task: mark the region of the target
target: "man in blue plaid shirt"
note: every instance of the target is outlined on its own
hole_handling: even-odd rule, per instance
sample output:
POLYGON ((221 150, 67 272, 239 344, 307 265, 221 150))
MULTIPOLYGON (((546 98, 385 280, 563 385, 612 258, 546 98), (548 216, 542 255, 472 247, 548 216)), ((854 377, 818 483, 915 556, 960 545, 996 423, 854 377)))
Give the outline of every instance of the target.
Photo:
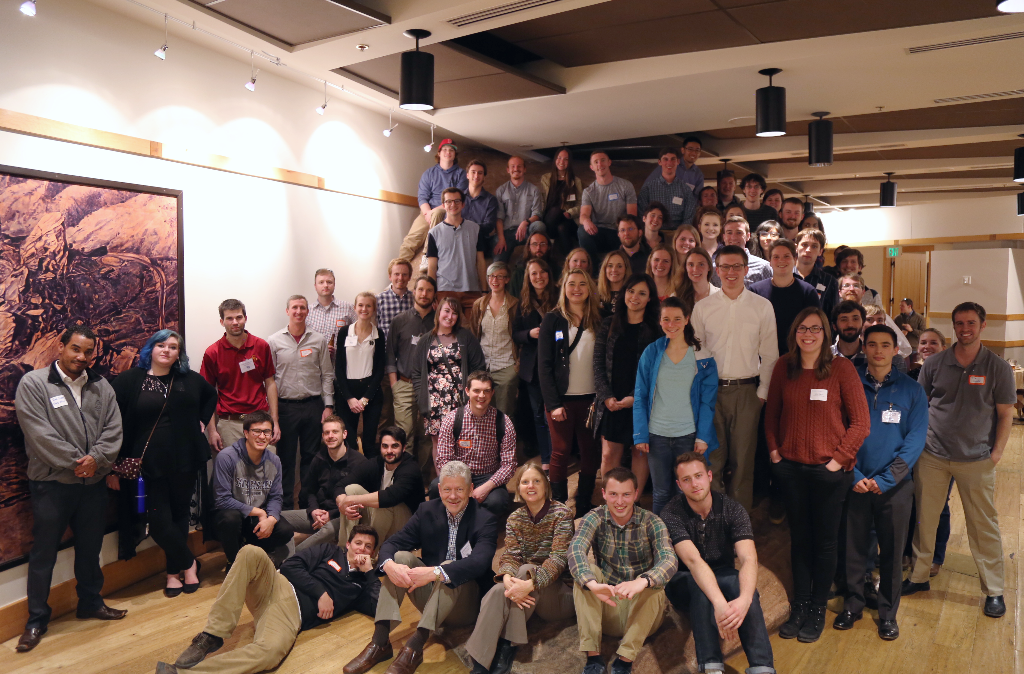
POLYGON ((642 215, 646 214, 652 202, 658 202, 668 207, 669 217, 663 224, 662 229, 666 231, 675 229, 681 224, 691 224, 698 205, 697 198, 691 188, 684 182, 682 174, 678 171, 679 163, 679 152, 674 148, 665 148, 660 151, 659 158, 662 173, 647 180, 642 187, 638 195, 638 212, 642 215))
POLYGON ((403 258, 395 258, 389 263, 388 270, 390 286, 377 296, 377 327, 386 341, 392 320, 400 313, 413 307, 413 295, 407 288, 412 275, 412 265, 410 261, 403 258))

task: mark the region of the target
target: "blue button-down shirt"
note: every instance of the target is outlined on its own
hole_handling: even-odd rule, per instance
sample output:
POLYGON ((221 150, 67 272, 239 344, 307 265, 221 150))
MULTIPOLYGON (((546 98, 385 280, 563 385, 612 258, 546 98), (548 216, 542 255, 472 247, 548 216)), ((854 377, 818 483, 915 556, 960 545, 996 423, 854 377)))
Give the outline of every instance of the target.
MULTIPOLYGON (((682 182, 689 186, 695 195, 699 194, 699 191, 703 189, 705 181, 703 173, 699 167, 695 164, 687 170, 681 161, 677 170, 677 178, 681 178, 682 182)), ((661 175, 661 168, 659 165, 648 177, 645 181, 645 185, 661 175)))
POLYGON ((453 165, 449 170, 442 169, 439 164, 435 164, 424 172, 420 180, 418 190, 418 204, 428 203, 432 209, 441 205, 442 201, 441 196, 443 190, 452 187, 457 187, 466 192, 468 188, 468 181, 465 171, 457 165, 453 165))
POLYGON ((698 205, 697 198, 678 172, 671 183, 667 182, 660 172, 655 178, 647 181, 642 187, 638 196, 638 203, 639 213, 644 214, 653 200, 661 203, 669 210, 669 222, 663 223, 663 229, 673 229, 682 224, 691 224, 698 205))
POLYGON ((479 196, 472 198, 467 190, 463 206, 462 217, 479 224, 482 231, 489 235, 494 232, 498 214, 498 202, 495 196, 481 188, 479 196))

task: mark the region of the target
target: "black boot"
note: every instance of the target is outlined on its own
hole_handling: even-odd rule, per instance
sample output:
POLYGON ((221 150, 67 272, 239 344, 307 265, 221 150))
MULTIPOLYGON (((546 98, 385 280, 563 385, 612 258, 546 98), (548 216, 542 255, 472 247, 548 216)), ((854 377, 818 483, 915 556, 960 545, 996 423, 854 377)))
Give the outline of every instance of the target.
POLYGON ((562 504, 566 504, 568 500, 568 488, 567 481, 563 481, 559 482, 551 482, 552 498, 553 500, 561 502, 562 504))
POLYGON ((779 636, 785 639, 791 639, 797 637, 804 623, 807 618, 810 607, 808 602, 794 602, 791 606, 791 612, 787 622, 780 627, 779 636))
POLYGON ((817 641, 820 637, 823 631, 825 620, 826 606, 810 607, 807 618, 804 622, 798 634, 798 641, 804 643, 812 643, 817 641))
POLYGON ((582 472, 579 476, 578 487, 575 502, 575 516, 578 518, 583 516, 593 509, 592 499, 595 486, 596 475, 583 475, 582 472))

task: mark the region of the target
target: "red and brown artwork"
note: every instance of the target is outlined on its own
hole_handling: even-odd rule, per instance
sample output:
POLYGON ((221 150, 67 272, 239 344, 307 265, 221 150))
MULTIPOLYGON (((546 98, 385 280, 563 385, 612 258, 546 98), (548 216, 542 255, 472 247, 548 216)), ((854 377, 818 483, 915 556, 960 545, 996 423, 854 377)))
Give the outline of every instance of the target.
POLYGON ((180 192, 98 182, 0 167, 0 569, 25 561, 31 545, 32 522, 23 438, 15 412, 15 393, 21 377, 30 370, 49 366, 57 357, 60 335, 69 325, 89 325, 98 336, 94 369, 109 379, 132 365, 147 338, 161 328, 180 329, 180 192))

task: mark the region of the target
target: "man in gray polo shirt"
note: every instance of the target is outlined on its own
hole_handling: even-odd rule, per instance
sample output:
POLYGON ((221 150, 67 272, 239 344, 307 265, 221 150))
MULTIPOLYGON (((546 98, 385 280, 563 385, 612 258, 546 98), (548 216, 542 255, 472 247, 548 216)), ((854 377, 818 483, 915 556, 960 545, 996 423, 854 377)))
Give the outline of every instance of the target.
POLYGON ((495 193, 498 203, 497 223, 494 261, 508 261, 516 246, 526 241, 527 237, 536 232, 547 232, 542 219, 542 199, 539 189, 533 184, 525 180, 525 161, 520 157, 514 155, 508 159, 507 170, 511 179, 497 188, 495 193))
POLYGON ((624 212, 637 216, 637 195, 634 187, 629 181, 613 176, 610 169, 611 161, 605 151, 595 150, 590 155, 590 167, 595 175, 595 181, 583 191, 578 234, 580 244, 590 255, 592 263, 592 273, 596 274, 604 254, 619 247, 620 243, 617 236, 618 219, 624 212))
POLYGON ((459 300, 464 312, 468 312, 486 284, 486 267, 485 263, 486 237, 482 235, 478 224, 463 218, 461 214, 464 198, 464 192, 458 188, 447 188, 442 194, 442 203, 446 211, 445 220, 429 232, 427 242, 428 275, 437 281, 437 300, 453 295, 459 300))
POLYGON ((986 326, 986 310, 978 303, 966 302, 955 307, 951 313, 957 344, 925 361, 919 379, 929 400, 929 424, 925 449, 916 465, 914 479, 918 521, 913 540, 914 564, 912 575, 903 583, 902 596, 930 590, 929 574, 934 550, 936 530, 949 487, 950 478, 954 478, 961 496, 971 550, 985 597, 984 614, 993 618, 1005 615, 1003 595, 1004 572, 1003 553, 995 503, 995 466, 1000 461, 1011 431, 1016 397, 1014 378, 1011 366, 981 344, 981 334, 986 326))

